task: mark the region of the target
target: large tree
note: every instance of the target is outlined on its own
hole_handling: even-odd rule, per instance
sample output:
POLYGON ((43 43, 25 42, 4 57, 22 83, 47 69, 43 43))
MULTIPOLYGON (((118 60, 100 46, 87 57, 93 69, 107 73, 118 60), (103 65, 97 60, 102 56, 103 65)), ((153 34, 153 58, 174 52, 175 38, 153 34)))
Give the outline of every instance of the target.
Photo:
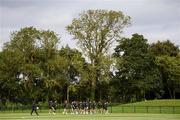
POLYGON ((162 72, 163 77, 164 79, 163 81, 165 89, 167 89, 170 97, 171 99, 175 99, 176 97, 176 93, 180 93, 180 87, 179 89, 180 83, 180 56, 174 57, 164 56, 160 56, 156 58, 156 62, 162 72))
POLYGON ((57 34, 52 31, 46 30, 37 30, 36 28, 30 27, 25 27, 18 31, 13 32, 11 36, 11 41, 5 45, 4 50, 4 51, 8 51, 16 55, 14 59, 19 57, 20 55, 21 59, 18 60, 20 61, 13 61, 21 64, 15 69, 16 70, 12 69, 8 72, 13 72, 12 70, 16 71, 16 76, 14 77, 18 78, 20 86, 21 85, 23 85, 24 95, 26 95, 22 97, 34 98, 32 97, 37 97, 41 98, 42 94, 42 91, 46 89, 43 88, 46 83, 50 85, 51 87, 55 85, 49 83, 58 83, 55 81, 58 81, 57 77, 58 76, 54 74, 54 69, 50 68, 56 66, 60 67, 57 65, 61 59, 56 59, 58 54, 57 49, 57 47, 59 39, 57 36, 57 34))
MULTIPOLYGON (((24 28, 19 31, 16 31, 11 34, 11 41, 8 43, 6 43, 3 50, 15 55, 17 55, 13 58, 16 65, 21 64, 15 69, 10 69, 9 72, 15 74, 15 76, 10 75, 10 77, 14 78, 19 84, 19 85, 23 85, 22 88, 24 91, 24 95, 23 93, 21 97, 31 97, 35 94, 32 94, 34 86, 35 78, 40 75, 40 70, 38 67, 38 61, 36 51, 37 53, 37 47, 36 49, 35 43, 38 37, 39 33, 40 32, 36 29, 32 27, 28 27, 30 28, 24 28), (22 82, 20 78, 22 78, 24 79, 22 82), (19 60, 18 57, 21 57, 19 60), (16 60, 14 59, 18 59, 18 61, 16 60), (14 72, 15 71, 17 72, 14 72)), ((11 56, 6 56, 8 57, 3 59, 10 59, 11 56)), ((12 81, 12 83, 15 83, 15 81, 12 81)), ((12 65, 10 62, 9 65, 12 65)))
POLYGON ((3 99, 9 99, 10 101, 14 100, 14 98, 18 97, 23 94, 23 92, 20 85, 17 77, 18 73, 19 70, 20 72, 20 68, 22 64, 21 59, 23 58, 22 54, 18 52, 14 52, 6 50, 2 50, 4 51, 0 52, 0 87, 0 98, 3 99))
POLYGON ((88 58, 91 64, 91 85, 91 98, 94 99, 95 97, 95 93, 96 83, 100 77, 97 75, 102 73, 100 66, 104 63, 101 61, 105 58, 104 57, 115 40, 119 39, 122 32, 123 28, 130 24, 130 17, 125 15, 120 11, 104 10, 89 10, 81 13, 79 17, 74 19, 73 20, 71 24, 67 26, 67 29, 70 34, 77 40, 80 47, 85 56, 88 58))
POLYGON ((179 66, 180 61, 179 56, 180 52, 179 48, 175 44, 168 40, 160 42, 161 41, 159 41, 155 43, 151 44, 150 49, 151 53, 155 56, 156 63, 159 68, 159 69, 161 72, 162 79, 163 83, 164 89, 165 92, 163 97, 166 98, 174 98, 176 97, 176 93, 180 93, 180 90, 178 89, 180 84, 179 85, 180 72, 179 74, 180 70, 179 66))
POLYGON ((64 99, 68 100, 68 101, 76 98, 77 99, 78 99, 80 95, 77 93, 79 93, 77 87, 79 85, 80 81, 83 81, 84 77, 84 71, 83 67, 85 63, 85 59, 82 57, 82 53, 80 52, 76 49, 72 49, 68 46, 64 47, 62 47, 60 51, 59 49, 59 56, 63 57, 65 60, 63 62, 65 65, 65 67, 63 71, 64 77, 64 84, 63 88, 64 92, 64 99), (71 93, 71 97, 70 95, 71 93))
POLYGON ((114 91, 116 96, 118 96, 124 101, 130 101, 130 100, 134 101, 144 99, 147 92, 157 90, 161 87, 161 80, 159 76, 159 72, 153 61, 153 57, 149 54, 149 46, 146 39, 141 35, 136 34, 132 34, 132 38, 124 38, 119 41, 119 43, 115 49, 115 53, 114 54, 116 58, 117 66, 116 65, 117 70, 116 74, 112 82, 114 88, 116 89, 112 91, 114 91))

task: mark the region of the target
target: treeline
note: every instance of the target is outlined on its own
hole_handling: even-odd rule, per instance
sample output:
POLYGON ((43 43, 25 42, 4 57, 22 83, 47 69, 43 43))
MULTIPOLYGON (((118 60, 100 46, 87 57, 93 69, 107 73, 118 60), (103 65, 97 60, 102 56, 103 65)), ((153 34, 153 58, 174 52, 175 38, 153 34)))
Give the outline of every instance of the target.
POLYGON ((122 29, 130 24, 130 17, 125 15, 120 11, 96 10, 89 10, 81 13, 78 18, 73 19, 72 23, 66 27, 67 31, 71 34, 78 43, 79 49, 73 49, 67 46, 69 45, 60 48, 60 37, 54 31, 48 30, 39 30, 33 27, 26 27, 12 33, 10 38, 10 42, 4 44, 3 49, 0 53, 0 100, 3 101, 8 100, 12 102, 20 102, 25 104, 29 103, 29 99, 37 99, 42 101, 46 101, 50 99, 55 99, 59 102, 66 100, 70 101, 75 100, 97 100, 97 101, 105 99, 111 102, 129 102, 140 101, 146 99, 153 99, 180 98, 180 51, 178 47, 169 40, 150 44, 142 35, 137 34, 133 34, 131 38, 121 38, 122 29), (110 51, 115 42, 117 43, 114 51, 110 51))

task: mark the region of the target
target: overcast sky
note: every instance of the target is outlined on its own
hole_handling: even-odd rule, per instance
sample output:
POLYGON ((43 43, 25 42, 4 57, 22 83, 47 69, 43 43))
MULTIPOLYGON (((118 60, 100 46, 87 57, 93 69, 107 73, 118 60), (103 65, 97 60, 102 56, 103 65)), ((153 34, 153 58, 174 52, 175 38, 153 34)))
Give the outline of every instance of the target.
POLYGON ((180 0, 0 0, 0 48, 2 48, 3 44, 10 40, 10 33, 24 27, 33 26, 39 29, 49 29, 54 31, 60 35, 61 39, 61 45, 70 44, 68 45, 75 48, 75 44, 73 41, 71 36, 66 32, 65 27, 66 26, 71 23, 72 19, 78 16, 82 11, 90 9, 104 9, 121 11, 132 18, 132 25, 124 30, 122 36, 129 37, 133 34, 136 33, 144 35, 144 37, 148 39, 150 43, 154 42, 158 40, 165 40, 169 39, 177 45, 180 45, 180 0))

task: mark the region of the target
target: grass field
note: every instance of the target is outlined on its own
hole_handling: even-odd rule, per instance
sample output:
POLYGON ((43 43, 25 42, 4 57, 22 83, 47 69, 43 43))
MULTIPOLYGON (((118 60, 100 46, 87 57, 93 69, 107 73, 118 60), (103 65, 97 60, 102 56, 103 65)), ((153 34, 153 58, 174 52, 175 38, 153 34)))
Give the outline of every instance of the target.
POLYGON ((111 110, 113 114, 114 113, 154 113, 171 114, 180 114, 180 100, 178 99, 174 100, 152 100, 139 102, 126 104, 113 105, 111 110))
POLYGON ((32 115, 31 117, 30 113, 0 113, 0 120, 179 120, 180 118, 180 114, 143 114, 135 113, 137 114, 127 113, 115 113, 107 115, 74 115, 63 115, 59 113, 55 115, 50 115, 47 113, 39 113, 41 114, 37 117, 36 115, 32 115))
POLYGON ((132 103, 126 104, 122 104, 118 106, 180 106, 180 99, 166 99, 164 100, 151 100, 139 102, 132 103))

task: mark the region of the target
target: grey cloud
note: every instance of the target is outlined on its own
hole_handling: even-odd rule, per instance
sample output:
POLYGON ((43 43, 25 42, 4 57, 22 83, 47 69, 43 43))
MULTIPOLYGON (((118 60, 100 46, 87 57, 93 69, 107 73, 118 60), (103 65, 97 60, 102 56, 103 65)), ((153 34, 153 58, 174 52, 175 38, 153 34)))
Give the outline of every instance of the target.
POLYGON ((126 29, 125 28, 124 36, 130 36, 134 33, 138 33, 142 34, 152 42, 153 42, 159 39, 171 39, 175 41, 175 43, 180 45, 179 38, 180 30, 180 23, 179 25, 180 17, 180 10, 179 6, 180 4, 180 0, 121 0, 0 0, 0 28, 1 26, 0 33, 0 43, 1 47, 3 43, 9 41, 10 31, 18 30, 23 27, 29 26, 33 26, 42 29, 49 29, 54 31, 60 34, 62 42, 62 44, 71 44, 70 46, 75 46, 71 41, 71 36, 66 33, 65 26, 71 23, 73 18, 78 16, 78 14, 84 10, 91 9, 104 9, 119 10, 132 17, 132 26, 126 29))
POLYGON ((63 3, 66 1, 64 0, 2 0, 0 1, 1 5, 0 6, 8 8, 21 8, 35 6, 49 6, 52 2, 52 4, 57 5, 55 4, 60 2, 63 3))

